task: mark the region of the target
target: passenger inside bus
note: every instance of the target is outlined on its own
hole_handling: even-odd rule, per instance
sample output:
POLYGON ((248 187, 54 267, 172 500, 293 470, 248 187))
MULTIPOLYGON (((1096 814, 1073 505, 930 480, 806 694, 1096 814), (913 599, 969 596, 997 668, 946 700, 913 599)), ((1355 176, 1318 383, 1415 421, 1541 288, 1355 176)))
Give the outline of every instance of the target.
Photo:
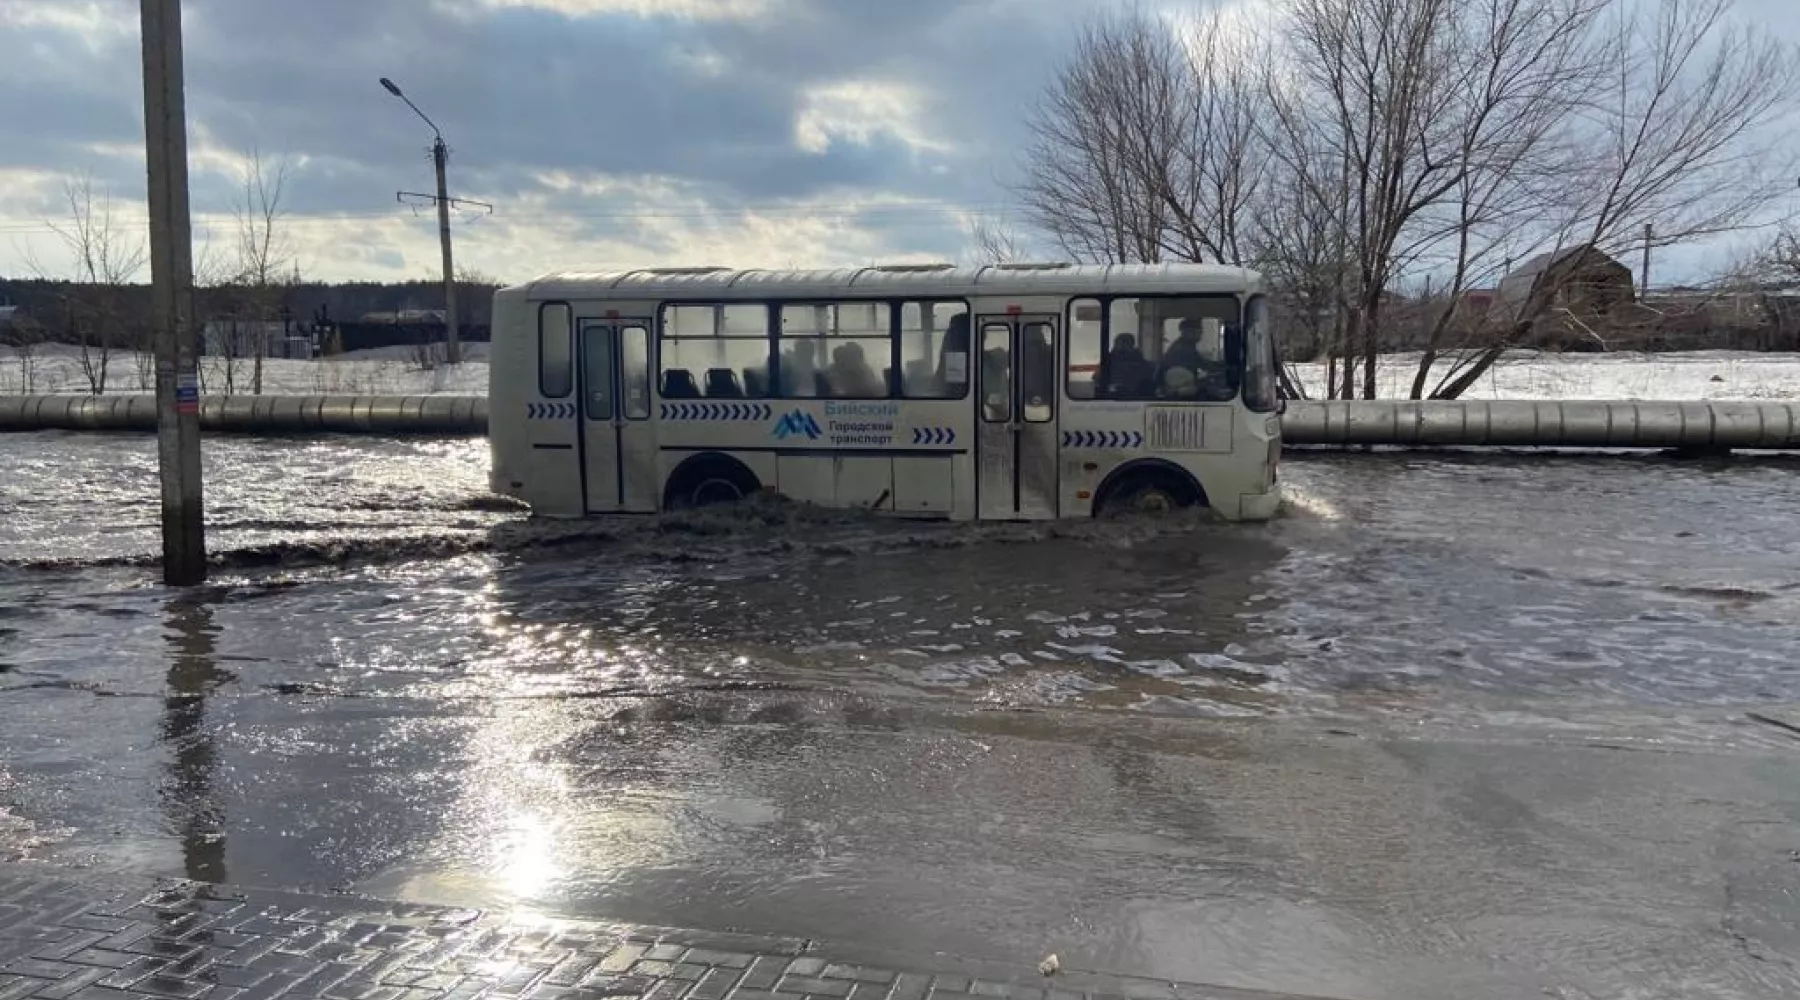
POLYGON ((781 380, 784 397, 809 397, 820 395, 817 360, 817 346, 815 341, 807 339, 796 339, 789 350, 783 352, 781 358, 781 380))
POLYGON ((1147 360, 1138 346, 1136 336, 1122 332, 1115 339, 1106 360, 1106 384, 1104 396, 1125 399, 1146 397, 1154 391, 1157 367, 1147 360))
POLYGON ((832 395, 842 398, 875 398, 886 397, 887 393, 874 371, 867 362, 861 345, 853 341, 839 345, 833 351, 828 374, 832 395))
POLYGON ((1158 394, 1167 398, 1190 399, 1202 398, 1215 400, 1229 398, 1231 381, 1225 369, 1224 358, 1210 345, 1202 346, 1203 324, 1201 320, 1189 318, 1180 321, 1178 337, 1164 351, 1156 376, 1158 394))

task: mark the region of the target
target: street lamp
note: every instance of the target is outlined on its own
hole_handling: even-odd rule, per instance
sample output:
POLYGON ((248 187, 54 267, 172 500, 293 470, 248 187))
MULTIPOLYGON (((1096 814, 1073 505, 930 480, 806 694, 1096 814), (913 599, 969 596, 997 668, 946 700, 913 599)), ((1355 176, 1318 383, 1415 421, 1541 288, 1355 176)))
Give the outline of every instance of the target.
POLYGON ((451 365, 460 364, 459 326, 449 218, 450 199, 447 190, 446 172, 448 152, 440 129, 403 92, 391 79, 383 77, 379 81, 387 91, 407 104, 434 132, 434 144, 432 148, 437 188, 435 201, 438 209, 444 287, 446 331, 446 362, 451 365))

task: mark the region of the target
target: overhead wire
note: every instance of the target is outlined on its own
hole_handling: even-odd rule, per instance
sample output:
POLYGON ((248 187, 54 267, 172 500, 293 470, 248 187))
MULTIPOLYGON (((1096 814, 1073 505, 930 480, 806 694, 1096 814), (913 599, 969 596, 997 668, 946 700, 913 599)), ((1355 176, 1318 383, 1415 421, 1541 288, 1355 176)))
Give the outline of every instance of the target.
MULTIPOLYGON (((1006 218, 1018 215, 1018 206, 945 202, 885 203, 778 204, 644 211, 535 210, 516 212, 497 210, 491 218, 508 223, 538 223, 562 221, 692 221, 738 224, 750 216, 901 221, 910 218, 938 219, 971 215, 985 215, 1006 218)), ((283 226, 318 227, 393 220, 408 221, 413 217, 407 212, 388 209, 379 211, 357 211, 291 215, 280 220, 283 226)), ((0 222, 0 234, 53 234, 60 223, 45 222, 0 222)), ((122 228, 147 228, 148 215, 114 215, 112 225, 122 228)), ((195 214, 195 220, 230 220, 230 213, 206 212, 195 214)))

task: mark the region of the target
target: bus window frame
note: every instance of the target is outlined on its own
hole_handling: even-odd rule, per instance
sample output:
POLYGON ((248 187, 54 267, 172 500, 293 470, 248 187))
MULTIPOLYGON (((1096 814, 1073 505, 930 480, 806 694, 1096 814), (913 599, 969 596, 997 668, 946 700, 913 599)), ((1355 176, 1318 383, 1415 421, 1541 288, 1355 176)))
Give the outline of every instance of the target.
POLYGON ((1252 293, 1237 291, 1204 293, 1159 293, 1071 294, 1064 305, 1063 359, 1062 384, 1065 401, 1075 404, 1096 403, 1132 403, 1178 405, 1243 405, 1243 384, 1246 373, 1243 358, 1247 356, 1241 345, 1237 369, 1233 374, 1237 380, 1236 393, 1227 400, 1146 398, 1119 399, 1100 395, 1096 380, 1096 394, 1091 397, 1078 397, 1070 393, 1067 359, 1071 354, 1075 304, 1081 301, 1097 301, 1100 306, 1100 372, 1104 372, 1112 336, 1111 325, 1113 302, 1124 299, 1148 300, 1217 299, 1229 298, 1237 304, 1237 326, 1240 345, 1247 339, 1245 327, 1247 302, 1252 293))
MULTIPOLYGON (((912 402, 952 402, 967 401, 973 389, 974 360, 977 355, 973 342, 976 336, 974 307, 968 297, 902 297, 889 300, 892 314, 890 337, 896 358, 895 368, 896 376, 901 383, 901 393, 892 398, 896 400, 912 402), (971 343, 966 347, 965 370, 972 375, 961 383, 961 392, 954 395, 915 396, 904 394, 904 361, 900 356, 902 330, 900 325, 904 306, 910 303, 924 307, 942 304, 958 305, 962 307, 962 315, 967 318, 971 343)), ((946 328, 933 331, 941 338, 947 332, 946 328)), ((942 343, 940 338, 938 349, 941 361, 942 343)))
MULTIPOLYGON (((654 329, 654 320, 640 317, 627 317, 611 321, 618 347, 618 360, 622 362, 625 357, 623 343, 624 335, 631 330, 643 330, 645 341, 646 369, 643 376, 648 391, 645 397, 644 412, 640 415, 634 415, 628 403, 629 393, 623 395, 619 401, 619 406, 627 421, 646 421, 652 419, 655 409, 654 403, 659 386, 659 375, 657 341, 654 329)), ((621 365, 620 386, 624 384, 623 365, 621 365)))
MULTIPOLYGON (((655 306, 651 332, 653 347, 652 390, 654 399, 659 403, 664 401, 662 390, 664 382, 663 345, 671 339, 678 341, 727 340, 754 341, 756 337, 670 337, 666 332, 667 311, 673 307, 698 307, 763 306, 765 315, 765 370, 773 381, 777 313, 772 312, 768 301, 757 299, 667 299, 658 301, 655 306)), ((772 391, 753 398, 747 395, 742 399, 759 401, 779 399, 772 391)), ((703 396, 695 400, 677 400, 677 402, 707 402, 710 398, 703 396)), ((716 397, 711 397, 711 401, 721 401, 716 397)))
POLYGON ((547 300, 539 303, 536 328, 535 356, 537 373, 537 388, 541 399, 567 399, 574 393, 577 380, 576 365, 578 361, 577 336, 577 322, 573 303, 562 300, 547 300), (566 311, 568 319, 567 326, 568 352, 567 357, 566 390, 559 394, 552 394, 546 391, 544 379, 545 372, 544 355, 544 313, 550 307, 560 307, 566 311))
MULTIPOLYGON (((782 332, 780 322, 783 308, 851 304, 887 305, 889 315, 886 334, 889 348, 886 368, 895 374, 887 380, 888 393, 883 396, 791 396, 775 392, 770 397, 787 402, 825 401, 869 402, 890 402, 904 399, 896 391, 895 381, 901 381, 898 363, 898 311, 896 300, 885 297, 853 297, 781 299, 768 300, 771 315, 772 361, 772 386, 778 390, 782 383, 779 361, 781 354, 782 332)), ((852 334, 848 335, 820 335, 810 338, 822 341, 874 339, 874 334, 852 334)))
POLYGON ((837 400, 857 402, 967 402, 972 391, 972 379, 964 382, 959 394, 922 396, 905 394, 901 353, 901 308, 908 303, 932 306, 947 304, 959 306, 974 328, 974 306, 967 297, 899 296, 885 295, 876 297, 815 297, 723 300, 719 299, 669 299, 656 302, 650 322, 652 345, 652 387, 655 400, 662 402, 663 345, 671 339, 666 332, 667 310, 675 306, 762 306, 767 317, 767 360, 770 391, 759 399, 799 402, 814 400, 837 400), (886 336, 889 342, 888 365, 895 373, 886 397, 790 396, 780 393, 781 309, 787 306, 837 305, 842 303, 872 303, 887 306, 890 314, 886 336))

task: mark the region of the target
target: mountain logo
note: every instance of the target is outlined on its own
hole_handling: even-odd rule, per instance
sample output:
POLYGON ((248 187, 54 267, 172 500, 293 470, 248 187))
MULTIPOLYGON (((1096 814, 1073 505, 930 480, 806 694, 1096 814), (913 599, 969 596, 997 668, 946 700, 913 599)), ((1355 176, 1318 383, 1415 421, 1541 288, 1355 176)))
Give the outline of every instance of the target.
POLYGON ((816 421, 810 414, 800 410, 793 410, 778 419, 772 435, 778 440, 785 440, 793 436, 803 435, 809 440, 816 440, 821 436, 822 432, 816 421))

